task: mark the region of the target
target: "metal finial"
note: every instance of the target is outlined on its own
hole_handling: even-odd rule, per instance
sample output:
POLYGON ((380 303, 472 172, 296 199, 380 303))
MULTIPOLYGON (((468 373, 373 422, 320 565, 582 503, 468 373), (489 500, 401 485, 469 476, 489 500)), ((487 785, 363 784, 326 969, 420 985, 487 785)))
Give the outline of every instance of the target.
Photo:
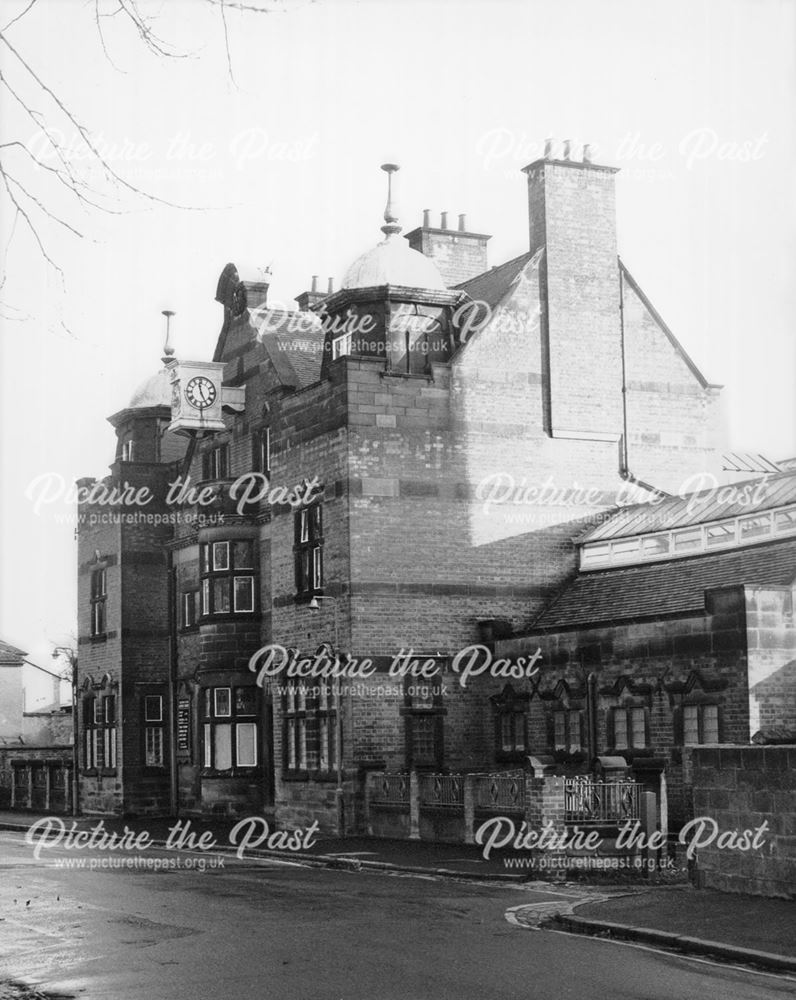
POLYGON ((387 202, 384 213, 385 225, 381 227, 381 231, 388 237, 401 232, 402 227, 398 222, 397 210, 393 202, 393 198, 392 175, 397 172, 400 168, 397 164, 387 163, 381 165, 381 169, 387 173, 388 177, 388 191, 387 202))
POLYGON ((175 312, 171 310, 162 310, 162 315, 166 316, 166 334, 164 346, 164 363, 174 355, 175 351, 170 341, 170 318, 175 315, 175 312))

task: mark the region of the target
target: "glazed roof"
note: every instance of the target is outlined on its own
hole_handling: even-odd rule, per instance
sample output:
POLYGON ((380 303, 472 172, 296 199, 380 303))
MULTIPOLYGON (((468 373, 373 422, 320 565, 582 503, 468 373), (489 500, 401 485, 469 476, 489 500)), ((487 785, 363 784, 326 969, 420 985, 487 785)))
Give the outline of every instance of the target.
POLYGON ((647 502, 630 506, 618 511, 613 517, 593 528, 578 541, 589 543, 662 531, 750 514, 796 503, 796 473, 791 471, 704 490, 682 496, 672 496, 659 501, 647 502))

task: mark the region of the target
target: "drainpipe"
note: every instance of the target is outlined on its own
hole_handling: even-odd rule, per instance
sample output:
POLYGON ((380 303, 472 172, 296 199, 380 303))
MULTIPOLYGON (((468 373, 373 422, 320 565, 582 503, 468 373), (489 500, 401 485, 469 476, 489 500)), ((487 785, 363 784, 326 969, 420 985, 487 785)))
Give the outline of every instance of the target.
POLYGON ((176 672, 177 656, 176 617, 177 613, 176 590, 176 570, 174 566, 173 552, 168 550, 168 686, 170 729, 169 750, 170 790, 170 812, 175 818, 179 813, 177 758, 176 672))

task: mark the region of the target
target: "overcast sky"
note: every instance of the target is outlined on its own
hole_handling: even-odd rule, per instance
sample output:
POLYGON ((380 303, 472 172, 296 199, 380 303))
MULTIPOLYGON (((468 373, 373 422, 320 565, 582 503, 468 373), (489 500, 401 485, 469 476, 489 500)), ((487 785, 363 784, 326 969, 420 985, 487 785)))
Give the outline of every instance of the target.
MULTIPOLYGON (((593 143, 596 161, 617 166, 619 246, 624 261, 709 381, 724 383, 731 444, 778 460, 796 455, 796 339, 793 321, 796 3, 791 0, 563 0, 304 2, 277 4, 267 16, 227 12, 231 80, 219 11, 200 0, 138 1, 178 59, 152 55, 123 16, 103 18, 106 57, 95 24, 94 5, 80 0, 39 0, 6 34, 15 49, 90 131, 96 146, 125 181, 183 210, 123 192, 107 203, 125 214, 77 211, 64 189, 16 148, 3 159, 27 188, 84 235, 81 240, 51 220, 40 221, 40 234, 63 279, 48 265, 20 219, 6 256, 2 342, 2 578, 0 635, 39 655, 74 632, 74 507, 57 502, 35 512, 25 489, 42 474, 103 476, 113 456, 114 437, 105 417, 124 407, 137 384, 160 367, 164 307, 176 310, 176 350, 181 357, 210 358, 222 317, 213 292, 224 264, 273 268, 271 301, 290 304, 316 274, 338 280, 354 257, 381 239, 385 160, 401 163, 399 202, 405 232, 421 223, 422 210, 467 212, 469 229, 492 234, 490 265, 527 250, 527 210, 522 167, 540 155, 545 136, 593 143)), ((15 90, 62 138, 70 166, 105 195, 113 195, 78 136, 5 45, 0 57, 15 90)), ((49 146, 35 123, 2 91, 3 142, 18 140, 46 159, 49 146)), ((30 0, 2 0, 0 16, 5 26, 30 0)), ((3 248, 14 216, 2 191, 3 248)), ((112 13, 114 0, 100 0, 100 12, 112 13)))

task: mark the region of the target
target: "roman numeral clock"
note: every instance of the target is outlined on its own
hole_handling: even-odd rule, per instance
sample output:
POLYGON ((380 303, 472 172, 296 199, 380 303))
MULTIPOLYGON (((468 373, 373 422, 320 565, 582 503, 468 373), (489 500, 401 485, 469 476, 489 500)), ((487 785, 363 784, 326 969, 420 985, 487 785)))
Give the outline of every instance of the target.
POLYGON ((222 412, 243 412, 245 404, 245 386, 235 387, 222 385, 223 362, 181 361, 170 357, 166 362, 166 368, 169 373, 172 390, 172 420, 167 430, 190 436, 198 432, 206 433, 225 430, 222 412))

